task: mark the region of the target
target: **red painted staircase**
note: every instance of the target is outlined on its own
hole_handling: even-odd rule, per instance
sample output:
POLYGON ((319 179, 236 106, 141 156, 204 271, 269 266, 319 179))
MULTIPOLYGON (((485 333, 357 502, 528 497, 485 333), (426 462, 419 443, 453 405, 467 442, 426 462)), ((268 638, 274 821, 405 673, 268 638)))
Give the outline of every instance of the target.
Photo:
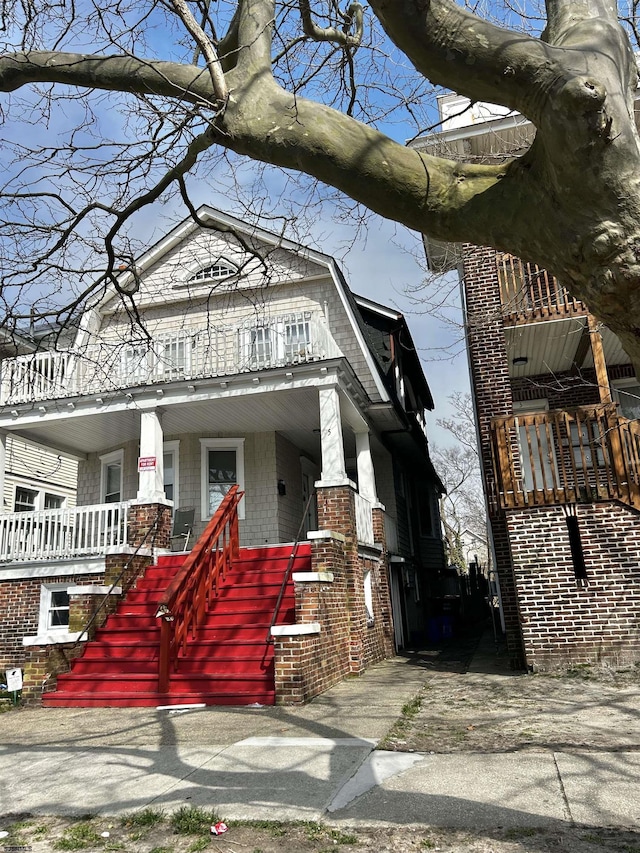
MULTIPOLYGON (((267 636, 292 549, 285 545, 260 548, 243 548, 222 583, 203 624, 188 646, 186 654, 179 657, 177 671, 172 672, 168 692, 158 692, 159 622, 155 615, 159 600, 187 556, 182 554, 159 557, 157 565, 151 566, 97 632, 95 639, 87 644, 83 655, 72 662, 71 672, 58 676, 56 690, 42 695, 45 707, 129 707, 204 703, 210 705, 275 704, 273 644, 267 642, 267 636)), ((288 579, 276 624, 288 624, 294 621, 294 584, 288 579)), ((291 571, 310 571, 310 543, 300 543, 291 571)))

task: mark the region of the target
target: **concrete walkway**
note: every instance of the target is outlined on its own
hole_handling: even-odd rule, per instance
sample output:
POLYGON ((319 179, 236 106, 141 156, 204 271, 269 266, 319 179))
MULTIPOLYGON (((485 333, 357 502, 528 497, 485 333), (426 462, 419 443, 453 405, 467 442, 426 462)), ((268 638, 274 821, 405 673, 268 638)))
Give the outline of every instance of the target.
POLYGON ((354 825, 415 824, 461 828, 546 827, 568 823, 640 827, 640 752, 530 752, 479 754, 446 754, 388 753, 374 748, 400 715, 403 704, 416 695, 427 677, 424 670, 399 657, 373 667, 361 678, 349 679, 303 708, 205 708, 184 710, 134 709, 22 709, 0 716, 0 815, 24 813, 69 815, 122 813, 150 806, 170 810, 186 805, 214 808, 226 819, 317 820, 354 825))

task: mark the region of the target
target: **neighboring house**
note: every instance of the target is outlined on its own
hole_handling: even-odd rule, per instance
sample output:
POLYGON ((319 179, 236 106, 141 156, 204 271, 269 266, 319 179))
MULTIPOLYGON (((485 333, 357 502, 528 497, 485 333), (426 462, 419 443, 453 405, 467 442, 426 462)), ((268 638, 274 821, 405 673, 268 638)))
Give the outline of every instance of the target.
POLYGON ((276 701, 300 701, 393 652, 396 647, 425 638, 431 587, 445 568, 437 505, 442 486, 429 460, 424 414, 434 405, 404 318, 398 312, 352 294, 333 259, 204 206, 150 249, 79 320, 74 341, 66 348, 43 349, 3 360, 0 381, 0 438, 7 449, 11 440, 36 442, 64 458, 78 458, 78 504, 0 517, 0 584, 3 598, 19 594, 32 608, 9 614, 3 623, 2 665, 25 667, 29 691, 43 679, 52 684, 61 659, 78 656, 86 639, 83 617, 121 586, 126 590, 160 554, 168 552, 172 510, 186 509, 193 519, 191 545, 198 539, 234 483, 245 493, 238 509, 240 545, 261 554, 276 544, 306 539, 312 572, 294 576, 296 604, 292 628, 280 626, 275 645, 276 701), (301 599, 316 595, 318 601, 313 620, 301 599), (68 595, 67 611, 52 615, 51 609, 68 595), (132 291, 140 320, 130 311, 132 291))
MULTIPOLYGON (((492 249, 470 245, 448 246, 425 240, 431 267, 440 271, 458 269, 462 284, 466 334, 485 488, 508 643, 514 663, 538 670, 580 663, 609 662, 619 664, 640 660, 640 384, 618 339, 557 281, 543 269, 492 249)), ((442 101, 442 132, 414 144, 452 156, 474 157, 479 161, 518 151, 531 136, 531 126, 521 117, 493 111, 491 105, 473 105, 470 126, 464 100, 450 95, 442 101)))

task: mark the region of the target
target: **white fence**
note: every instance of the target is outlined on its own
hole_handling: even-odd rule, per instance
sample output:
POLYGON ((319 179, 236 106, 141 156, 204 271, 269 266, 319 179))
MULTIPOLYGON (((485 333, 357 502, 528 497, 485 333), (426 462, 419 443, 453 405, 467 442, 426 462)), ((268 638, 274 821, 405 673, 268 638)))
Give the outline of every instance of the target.
POLYGON ((110 503, 100 505, 26 512, 0 513, 0 562, 35 561, 54 558, 63 558, 104 553, 109 547, 127 544, 127 503, 110 503))
POLYGON ((219 328, 181 329, 151 338, 123 341, 91 341, 82 352, 42 352, 4 360, 0 365, 0 405, 9 405, 103 392, 142 385, 229 375, 236 373, 280 367, 338 357, 341 353, 330 333, 323 315, 318 312, 296 312, 256 321, 255 317, 239 325, 219 328))

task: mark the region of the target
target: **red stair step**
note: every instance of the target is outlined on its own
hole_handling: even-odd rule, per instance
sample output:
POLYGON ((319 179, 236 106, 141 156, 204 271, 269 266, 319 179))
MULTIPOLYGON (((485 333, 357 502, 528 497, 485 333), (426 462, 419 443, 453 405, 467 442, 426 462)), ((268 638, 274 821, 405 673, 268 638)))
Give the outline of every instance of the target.
MULTIPOLYGON (((173 554, 160 557, 156 566, 150 567, 96 634, 95 640, 87 644, 83 656, 73 662, 71 672, 58 677, 58 690, 43 695, 43 704, 49 707, 125 707, 182 704, 224 704, 228 705, 271 704, 275 702, 273 647, 268 641, 269 628, 291 554, 291 545, 242 549, 238 560, 221 581, 205 622, 187 648, 186 656, 179 658, 177 671, 172 673, 168 693, 160 694, 157 690, 160 623, 154 615, 163 593, 186 558, 186 554, 173 554)), ((293 583, 289 579, 276 621, 281 624, 294 621, 293 583)), ((310 567, 310 544, 303 542, 293 563, 293 571, 308 571, 310 567)))

